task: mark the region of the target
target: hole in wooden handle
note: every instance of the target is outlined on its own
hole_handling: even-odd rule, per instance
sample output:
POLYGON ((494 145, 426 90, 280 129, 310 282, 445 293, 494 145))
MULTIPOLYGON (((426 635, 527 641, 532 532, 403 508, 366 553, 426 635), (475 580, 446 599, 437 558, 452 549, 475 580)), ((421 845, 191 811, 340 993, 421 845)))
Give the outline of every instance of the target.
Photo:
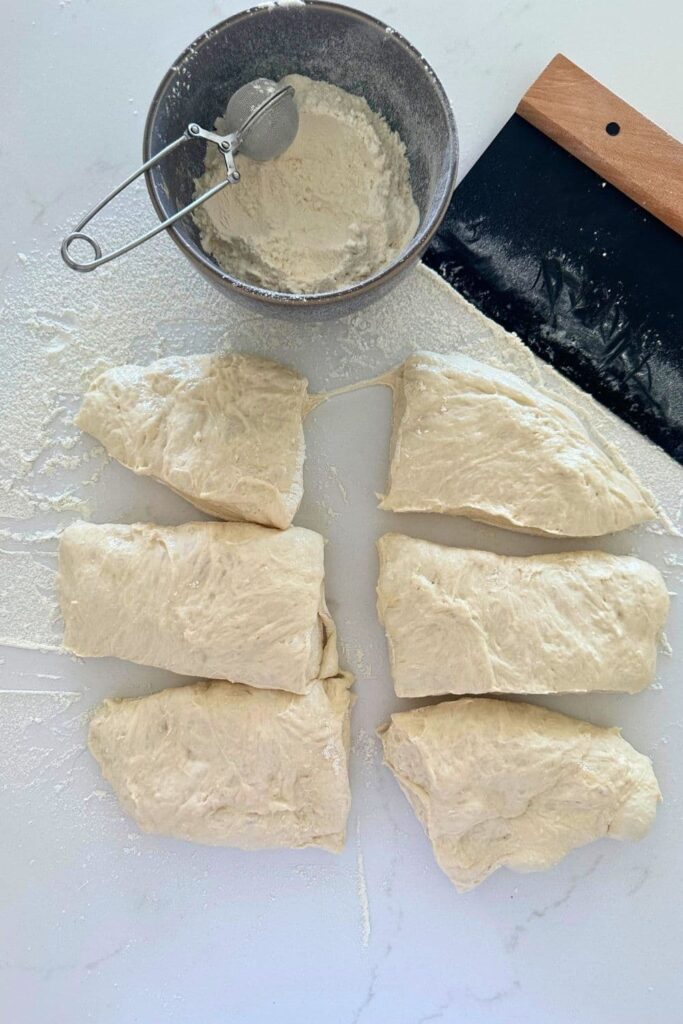
POLYGON ((620 125, 616 122, 612 121, 607 124, 605 129, 608 135, 615 136, 619 134, 620 130, 620 125))

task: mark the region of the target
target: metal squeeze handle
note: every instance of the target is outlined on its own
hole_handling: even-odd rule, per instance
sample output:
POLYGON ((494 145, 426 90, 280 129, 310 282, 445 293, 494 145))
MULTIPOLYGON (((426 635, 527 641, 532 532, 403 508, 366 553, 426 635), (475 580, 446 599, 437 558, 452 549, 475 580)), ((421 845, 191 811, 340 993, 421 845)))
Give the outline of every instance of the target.
MULTIPOLYGON (((87 272, 124 254, 146 242, 204 203, 227 185, 237 184, 240 179, 240 173, 234 161, 234 156, 263 115, 287 96, 294 96, 294 89, 290 84, 275 89, 254 109, 241 127, 227 135, 218 135, 192 122, 182 134, 130 175, 84 217, 61 244, 61 257, 72 269, 87 272), (83 230, 86 224, 144 172, 157 164, 184 143, 196 138, 202 138, 217 145, 223 156, 227 177, 176 213, 126 245, 104 256, 98 242, 83 230), (69 246, 78 239, 87 242, 96 256, 88 263, 80 262, 70 255, 69 246)), ((271 157, 278 156, 278 152, 272 152, 271 157)), ((256 82, 242 88, 251 88, 256 82)))
POLYGON ((184 133, 154 156, 128 177, 92 209, 77 225, 74 231, 64 238, 61 247, 61 255, 69 267, 80 272, 88 272, 124 254, 153 237, 170 226, 228 185, 237 183, 241 178, 235 164, 234 154, 243 140, 243 130, 225 136, 221 136, 203 129, 197 123, 190 123, 184 133), (226 161, 227 178, 219 183, 179 211, 149 231, 111 253, 104 255, 98 242, 91 236, 83 232, 83 228, 105 207, 143 173, 155 165, 180 146, 194 139, 202 139, 215 143, 221 151, 226 161), (69 254, 69 247, 77 238, 87 242, 93 249, 96 258, 88 262, 80 262, 69 254))

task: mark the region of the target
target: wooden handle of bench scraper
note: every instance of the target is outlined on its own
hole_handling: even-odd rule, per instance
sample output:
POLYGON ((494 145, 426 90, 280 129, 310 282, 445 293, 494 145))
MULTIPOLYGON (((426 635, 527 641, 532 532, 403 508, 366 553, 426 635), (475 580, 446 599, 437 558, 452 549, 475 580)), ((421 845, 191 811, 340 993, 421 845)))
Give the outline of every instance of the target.
POLYGON ((683 236, 683 145, 631 107, 562 55, 557 55, 528 90, 516 108, 519 115, 675 231, 683 236))

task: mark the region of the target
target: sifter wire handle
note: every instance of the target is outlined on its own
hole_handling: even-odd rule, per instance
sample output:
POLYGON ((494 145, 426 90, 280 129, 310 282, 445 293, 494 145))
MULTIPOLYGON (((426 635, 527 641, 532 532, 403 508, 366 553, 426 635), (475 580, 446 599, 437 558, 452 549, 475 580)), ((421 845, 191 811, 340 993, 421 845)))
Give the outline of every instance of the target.
POLYGON ((241 133, 234 133, 223 137, 203 129, 197 124, 191 123, 183 134, 139 167, 104 198, 78 223, 74 231, 65 237, 61 246, 61 256, 70 268, 80 272, 88 272, 126 253, 157 235, 220 191, 227 185, 236 183, 241 179, 234 161, 234 153, 242 141, 241 133), (227 177, 170 217, 140 236, 111 253, 104 255, 98 242, 82 230, 97 214, 142 174, 154 166, 180 146, 191 140, 201 138, 218 145, 226 162, 227 177), (69 246, 78 239, 88 242, 96 257, 89 262, 80 262, 70 255, 69 246))

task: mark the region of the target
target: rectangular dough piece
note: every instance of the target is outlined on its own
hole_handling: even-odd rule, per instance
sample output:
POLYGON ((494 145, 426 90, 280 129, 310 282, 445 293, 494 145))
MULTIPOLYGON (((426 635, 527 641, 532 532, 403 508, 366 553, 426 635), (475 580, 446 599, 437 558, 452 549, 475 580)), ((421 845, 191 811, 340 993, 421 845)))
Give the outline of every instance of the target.
POLYGON ((318 846, 337 853, 343 846, 350 799, 347 762, 349 738, 350 677, 339 677, 314 684, 306 695, 294 695, 278 690, 258 690, 230 682, 196 683, 165 690, 139 699, 107 700, 96 712, 90 725, 89 746, 123 808, 143 831, 168 835, 195 842, 246 849, 318 846))
POLYGON ((459 890, 468 892, 501 866, 520 872, 546 871, 572 850, 604 836, 620 840, 638 840, 650 829, 661 796, 650 760, 633 749, 615 729, 606 729, 528 704, 493 699, 467 698, 395 714, 379 732, 383 742, 385 759, 430 838, 438 864, 459 890))
POLYGON ((379 507, 398 512, 433 512, 466 517, 522 532, 556 536, 597 536, 620 530, 656 517, 650 498, 591 437, 574 411, 513 375, 465 356, 419 353, 409 358, 393 375, 394 410, 389 491, 379 507))
POLYGON ((397 534, 388 534, 379 539, 378 613, 386 629, 396 694, 402 698, 444 694, 589 692, 599 690, 635 693, 653 682, 656 665, 657 644, 667 616, 669 599, 664 579, 654 567, 634 557, 587 551, 513 558, 484 551, 452 548, 397 534))
POLYGON ((151 476, 168 486, 198 508, 220 519, 251 521, 280 528, 289 527, 300 503, 303 491, 304 434, 302 424, 307 393, 307 380, 296 373, 261 357, 239 354, 201 355, 164 358, 148 366, 124 365, 103 372, 92 384, 75 419, 78 426, 98 439, 111 456, 136 473, 151 476))
POLYGON ((64 647, 80 656, 113 656, 195 677, 226 679, 256 686, 305 693, 315 679, 337 674, 336 633, 324 600, 324 539, 313 531, 294 527, 281 532, 253 524, 200 522, 167 528, 150 524, 100 525, 78 522, 64 530, 59 549, 60 599, 65 626, 64 647))

